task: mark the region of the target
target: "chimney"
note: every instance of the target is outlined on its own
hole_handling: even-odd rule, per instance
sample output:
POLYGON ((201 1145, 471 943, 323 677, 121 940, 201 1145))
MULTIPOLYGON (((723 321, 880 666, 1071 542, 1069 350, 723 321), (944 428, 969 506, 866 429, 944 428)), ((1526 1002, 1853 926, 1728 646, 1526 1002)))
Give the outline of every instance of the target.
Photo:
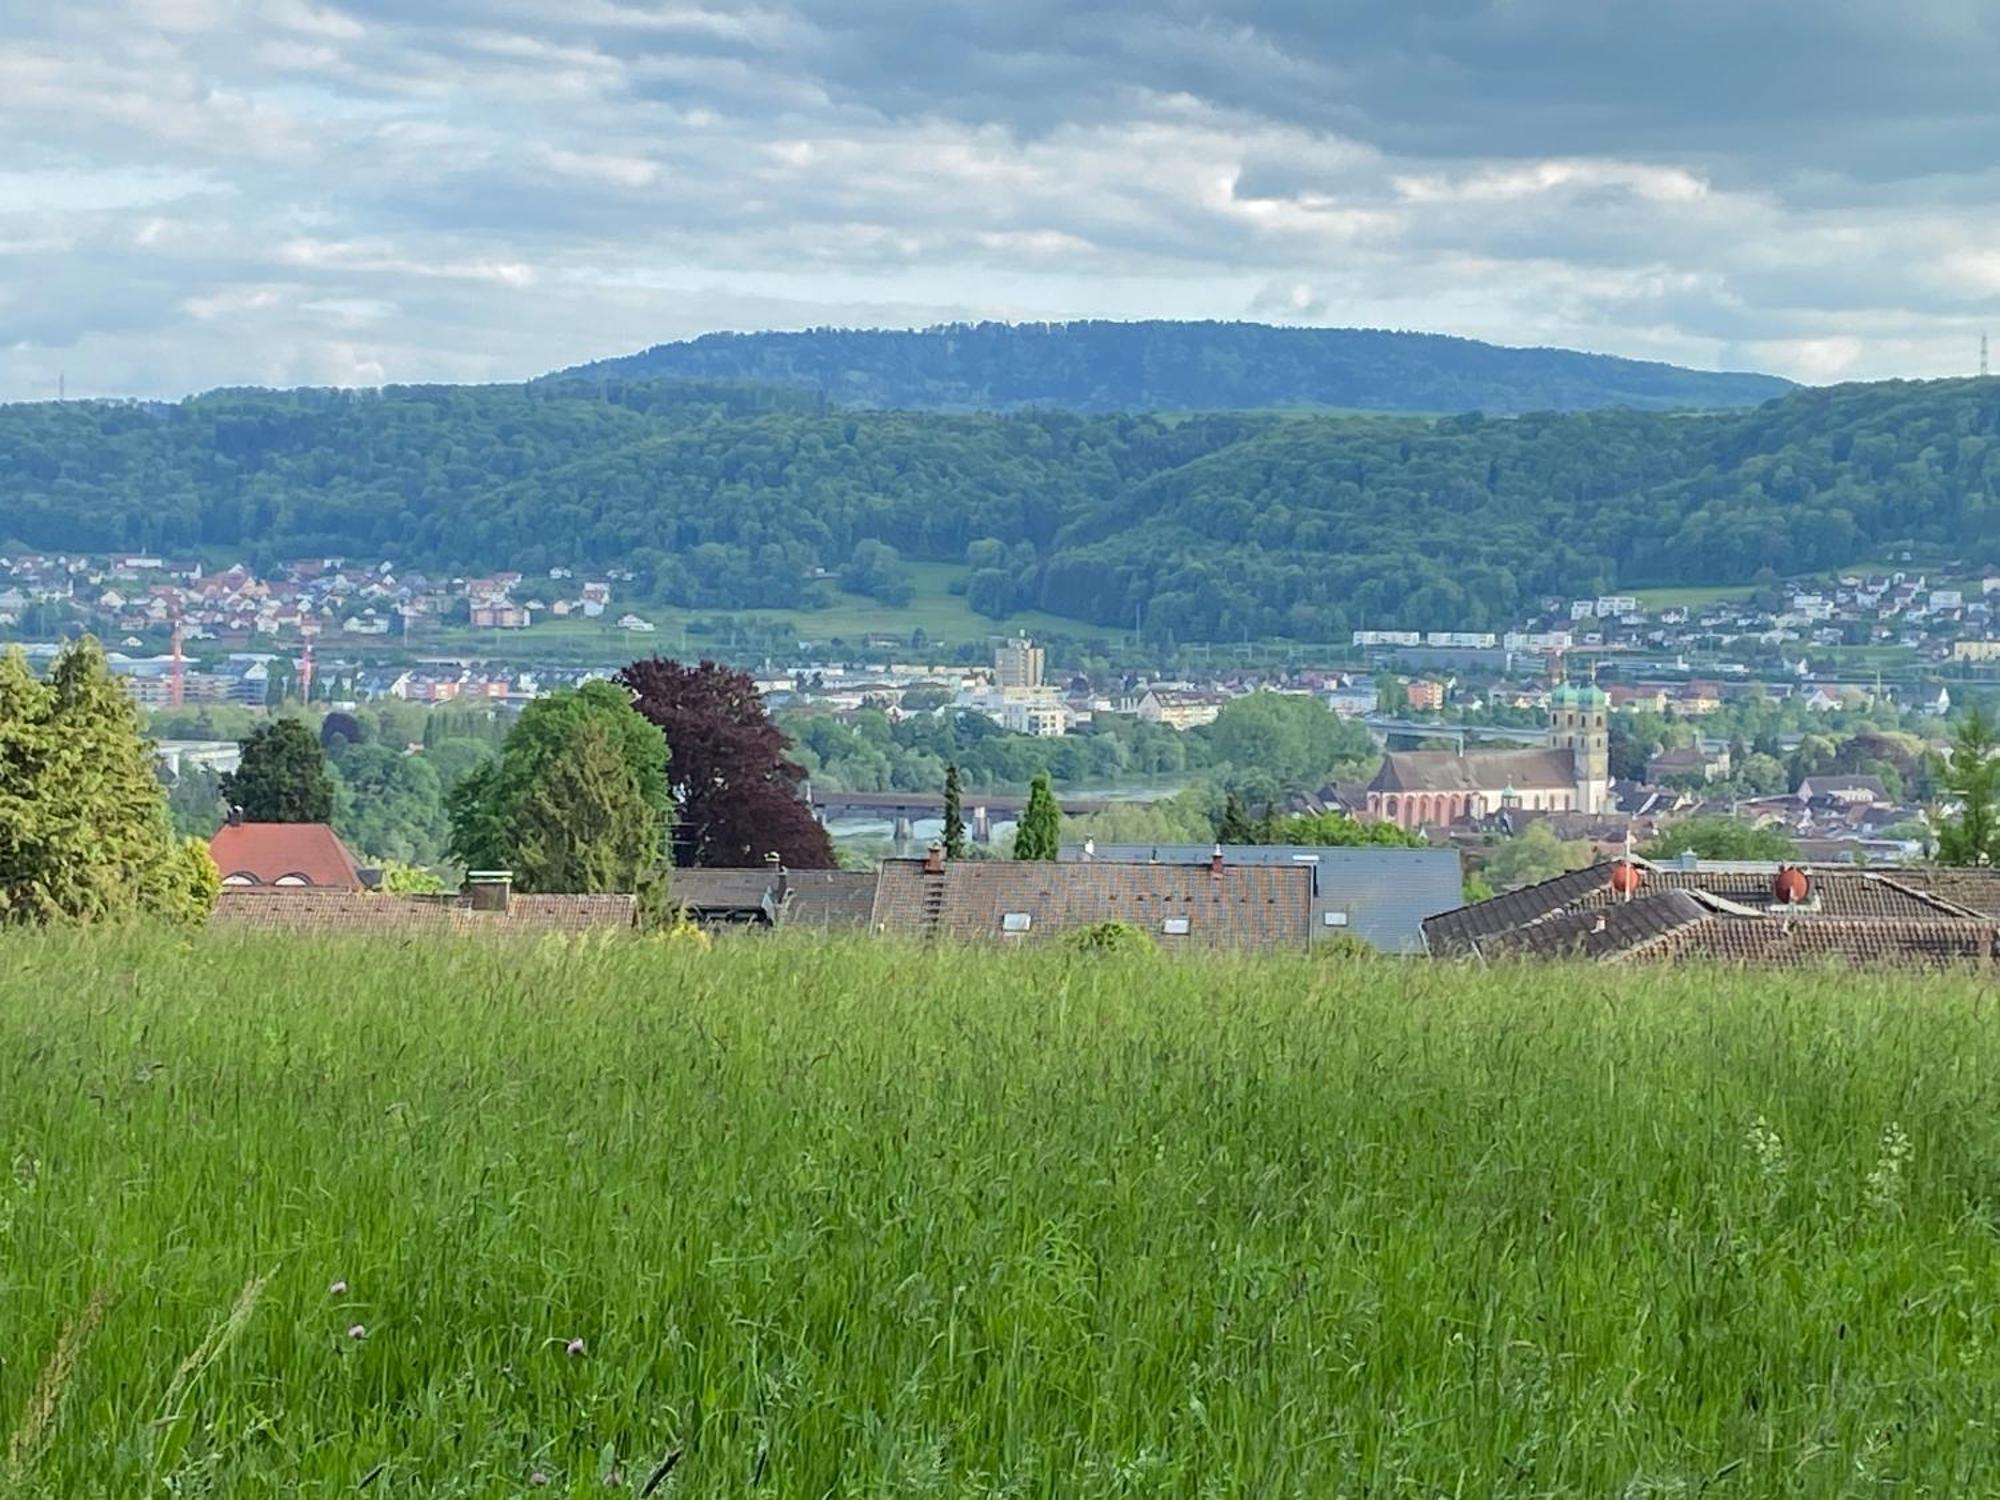
POLYGON ((1224 853, 1221 845, 1217 842, 1212 851, 1209 866, 1211 875, 1220 878, 1224 869, 1224 853))
POLYGON ((1087 862, 1095 859, 1095 846, 1094 837, 1087 837, 1083 846, 1083 856, 1087 862))
POLYGON ((228 811, 227 821, 230 826, 242 826, 245 820, 244 810, 241 806, 232 805, 228 811))
POLYGON ((470 908, 475 911, 506 915, 510 907, 512 878, 510 870, 492 871, 468 871, 466 879, 470 908))
POLYGON ((928 848, 924 860, 923 871, 928 876, 940 876, 944 874, 945 866, 945 853, 942 843, 933 842, 928 848))

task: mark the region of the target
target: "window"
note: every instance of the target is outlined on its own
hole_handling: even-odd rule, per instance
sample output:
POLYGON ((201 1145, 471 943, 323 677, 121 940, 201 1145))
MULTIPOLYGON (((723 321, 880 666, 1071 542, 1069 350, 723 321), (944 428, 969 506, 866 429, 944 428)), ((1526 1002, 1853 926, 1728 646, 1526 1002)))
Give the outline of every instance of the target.
POLYGON ((1186 917, 1168 917, 1163 921, 1161 929, 1164 935, 1183 936, 1190 932, 1190 919, 1186 917))
POLYGON ((1328 927, 1346 927, 1349 923, 1349 914, 1344 910, 1329 910, 1323 913, 1323 924, 1328 927))
POLYGON ((1002 914, 1001 929, 1003 933, 1018 934, 1028 932, 1032 925, 1032 917, 1028 912, 1011 912, 1002 914))

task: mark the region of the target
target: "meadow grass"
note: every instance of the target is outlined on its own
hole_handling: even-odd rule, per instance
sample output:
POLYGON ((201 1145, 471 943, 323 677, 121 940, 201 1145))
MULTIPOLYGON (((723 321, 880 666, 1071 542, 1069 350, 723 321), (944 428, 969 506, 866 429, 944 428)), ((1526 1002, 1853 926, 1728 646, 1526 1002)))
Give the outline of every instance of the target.
POLYGON ((1980 1495, 2000 1491, 2000 1127, 1992 992, 1980 981, 1291 960, 1190 962, 743 939, 702 953, 639 942, 459 945, 42 934, 0 942, 0 1491, 39 1495, 491 1495, 637 1492, 677 1453, 659 1496, 1471 1496, 1980 1495))

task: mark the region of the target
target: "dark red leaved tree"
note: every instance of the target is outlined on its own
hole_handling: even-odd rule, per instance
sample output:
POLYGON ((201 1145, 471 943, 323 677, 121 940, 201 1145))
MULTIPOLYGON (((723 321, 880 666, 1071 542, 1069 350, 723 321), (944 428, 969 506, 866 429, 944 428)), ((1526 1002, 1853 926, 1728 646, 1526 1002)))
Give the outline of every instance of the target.
POLYGON ((669 776, 679 811, 674 837, 674 861, 680 866, 755 867, 774 851, 792 869, 833 868, 835 860, 830 839, 800 795, 806 772, 786 757, 790 742, 770 719, 750 676, 706 661, 692 667, 661 657, 632 663, 618 677, 635 695, 636 710, 664 731, 670 751, 669 776))

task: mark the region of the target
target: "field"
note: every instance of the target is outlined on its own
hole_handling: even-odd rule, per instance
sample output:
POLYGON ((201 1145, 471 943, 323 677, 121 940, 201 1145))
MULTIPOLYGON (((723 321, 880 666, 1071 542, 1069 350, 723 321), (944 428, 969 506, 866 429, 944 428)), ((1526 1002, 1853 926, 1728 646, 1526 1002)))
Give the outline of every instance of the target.
POLYGON ((56 1496, 636 1493, 674 1458, 658 1496, 1382 1497, 1992 1494, 2000 1487, 2000 1033, 1978 982, 1412 966, 1349 960, 1196 963, 739 940, 703 953, 648 944, 374 948, 63 934, 7 937, 0 989, 0 1492, 56 1496))

